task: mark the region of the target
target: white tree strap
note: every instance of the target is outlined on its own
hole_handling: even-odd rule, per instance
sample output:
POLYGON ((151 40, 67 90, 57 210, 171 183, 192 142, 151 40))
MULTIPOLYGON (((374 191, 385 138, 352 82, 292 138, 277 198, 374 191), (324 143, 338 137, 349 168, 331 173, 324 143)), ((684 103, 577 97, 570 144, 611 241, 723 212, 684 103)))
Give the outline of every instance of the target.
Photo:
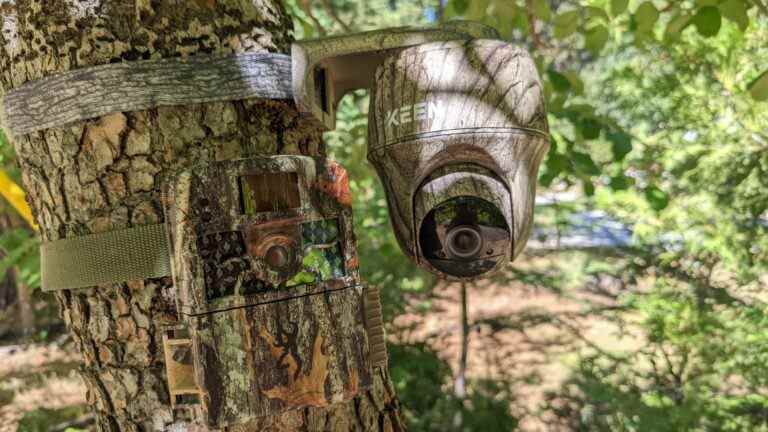
POLYGON ((292 99, 291 57, 283 54, 265 53, 245 53, 226 56, 199 55, 187 58, 170 58, 117 63, 73 70, 53 76, 28 82, 8 92, 3 99, 3 126, 16 136, 101 116, 110 113, 149 109, 154 107, 255 98, 292 99))
POLYGON ((157 224, 47 242, 41 245, 41 258, 42 290, 47 291, 88 287, 101 284, 167 276, 171 276, 171 271, 168 240, 165 224, 157 224))

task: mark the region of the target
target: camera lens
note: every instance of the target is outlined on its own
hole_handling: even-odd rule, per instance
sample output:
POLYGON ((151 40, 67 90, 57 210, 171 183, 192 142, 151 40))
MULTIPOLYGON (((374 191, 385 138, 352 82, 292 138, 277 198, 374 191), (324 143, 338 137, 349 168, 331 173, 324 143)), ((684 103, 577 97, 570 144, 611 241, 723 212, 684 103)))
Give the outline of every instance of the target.
POLYGON ((291 262, 290 251, 283 246, 279 245, 274 245, 268 249, 265 255, 265 261, 270 268, 277 269, 282 269, 288 266, 291 262))
POLYGON ((492 270, 505 258, 510 240, 509 230, 501 212, 496 206, 489 202, 477 197, 459 196, 442 202, 431 210, 423 220, 419 233, 419 244, 422 256, 438 271, 447 275, 466 278, 479 276, 492 270))
POLYGON ((447 233, 446 240, 448 252, 457 258, 464 259, 472 259, 477 257, 482 249, 483 243, 482 235, 477 228, 469 226, 460 226, 452 229, 447 233))

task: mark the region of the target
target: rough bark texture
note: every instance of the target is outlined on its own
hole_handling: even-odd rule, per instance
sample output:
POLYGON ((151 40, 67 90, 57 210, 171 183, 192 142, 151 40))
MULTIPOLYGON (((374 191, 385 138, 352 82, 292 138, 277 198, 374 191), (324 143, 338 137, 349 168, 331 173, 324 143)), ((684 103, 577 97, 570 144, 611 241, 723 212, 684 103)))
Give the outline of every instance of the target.
MULTIPOLYGON (((164 176, 193 164, 257 154, 323 154, 320 132, 298 117, 292 103, 266 100, 249 100, 152 109, 138 112, 115 113, 93 120, 16 137, 14 141, 30 201, 44 241, 160 222, 163 218, 160 192, 164 176)), ((76 68, 138 59, 249 52, 288 52, 290 21, 277 1, 264 0, 126 1, 98 0, 21 0, 0 2, 0 92, 6 92, 26 82, 76 68)), ((98 430, 110 431, 177 430, 208 430, 202 426, 174 422, 167 388, 159 322, 173 322, 176 318, 173 286, 170 277, 68 291, 57 294, 64 318, 83 355, 82 375, 88 388, 88 399, 96 412, 98 430)), ((399 430, 398 406, 385 370, 374 376, 373 390, 358 398, 326 408, 305 408, 230 429, 239 430, 399 430)))

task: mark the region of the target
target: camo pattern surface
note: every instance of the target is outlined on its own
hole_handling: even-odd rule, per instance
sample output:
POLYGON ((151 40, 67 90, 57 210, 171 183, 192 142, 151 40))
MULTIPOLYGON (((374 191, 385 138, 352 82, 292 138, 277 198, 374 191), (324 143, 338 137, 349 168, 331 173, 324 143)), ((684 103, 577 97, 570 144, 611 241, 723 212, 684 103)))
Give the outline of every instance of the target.
MULTIPOLYGON (((533 58, 521 47, 499 40, 476 39, 468 41, 452 41, 427 43, 408 48, 388 56, 376 72, 369 110, 368 159, 376 169, 386 193, 392 226, 402 250, 419 266, 442 277, 457 280, 470 280, 477 277, 451 275, 431 265, 422 252, 419 235, 425 216, 448 194, 481 198, 499 207, 505 218, 510 235, 504 258, 493 269, 502 270, 503 264, 521 254, 532 229, 536 181, 540 164, 549 146, 548 126, 541 81, 533 58), (447 171, 439 181, 427 182, 436 170, 447 171), (494 175, 477 176, 477 169, 466 169, 473 165, 494 175)), ((487 277, 491 271, 480 274, 487 277)))
MULTIPOLYGON (((223 427, 291 409, 323 406, 351 398, 372 384, 369 338, 366 326, 368 312, 371 294, 360 283, 351 213, 351 200, 346 170, 329 160, 297 156, 279 156, 213 163, 179 174, 166 192, 166 210, 171 234, 173 274, 178 290, 177 304, 190 333, 195 380, 199 391, 198 406, 193 411, 202 413, 203 421, 213 427, 223 427), (285 188, 284 178, 296 178, 299 206, 269 206, 280 211, 246 212, 240 177, 255 175, 269 183, 268 173, 297 173, 293 176, 275 176, 274 188, 285 188), (276 255, 279 267, 266 258, 274 246, 282 252, 276 255)), ((377 353, 383 350, 379 316, 375 316, 377 353)), ((185 395, 186 402, 196 399, 185 395)))

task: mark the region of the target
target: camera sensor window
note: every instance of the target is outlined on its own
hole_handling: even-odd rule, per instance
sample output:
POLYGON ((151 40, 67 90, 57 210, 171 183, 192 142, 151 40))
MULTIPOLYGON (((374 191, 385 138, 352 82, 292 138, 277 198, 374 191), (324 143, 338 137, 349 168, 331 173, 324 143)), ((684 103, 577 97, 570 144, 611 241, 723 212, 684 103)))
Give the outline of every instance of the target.
POLYGON ((240 193, 241 210, 243 214, 252 215, 263 212, 274 212, 299 208, 301 204, 297 173, 290 173, 280 172, 274 173, 241 176, 238 180, 240 193))

